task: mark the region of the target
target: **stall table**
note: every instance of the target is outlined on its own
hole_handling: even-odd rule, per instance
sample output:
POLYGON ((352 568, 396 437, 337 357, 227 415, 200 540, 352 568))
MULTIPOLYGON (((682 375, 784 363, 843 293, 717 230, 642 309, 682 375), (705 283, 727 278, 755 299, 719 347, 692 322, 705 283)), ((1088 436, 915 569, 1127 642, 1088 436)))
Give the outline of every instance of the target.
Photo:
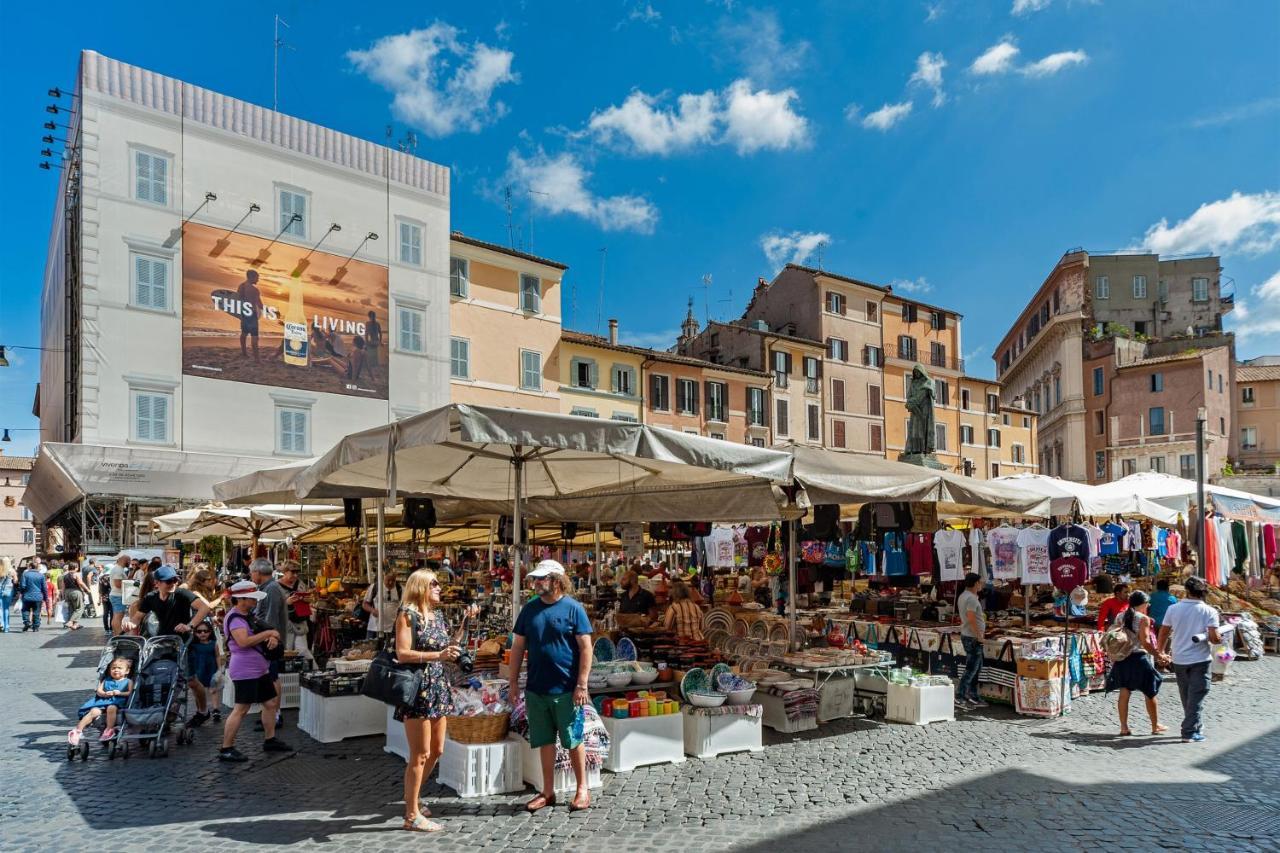
POLYGON ((665 763, 681 763, 685 762, 682 714, 673 713, 649 717, 620 718, 604 717, 603 723, 610 737, 610 750, 603 767, 612 772, 627 772, 640 766, 665 763))
POLYGON ((712 758, 722 754, 744 751, 753 752, 763 751, 762 736, 763 707, 759 704, 736 706, 722 706, 718 708, 703 708, 685 705, 682 709, 685 754, 699 758, 712 758))
POLYGON ((302 689, 299 713, 298 728, 319 742, 330 743, 354 737, 384 734, 387 730, 387 706, 383 703, 362 695, 322 696, 310 690, 302 689))

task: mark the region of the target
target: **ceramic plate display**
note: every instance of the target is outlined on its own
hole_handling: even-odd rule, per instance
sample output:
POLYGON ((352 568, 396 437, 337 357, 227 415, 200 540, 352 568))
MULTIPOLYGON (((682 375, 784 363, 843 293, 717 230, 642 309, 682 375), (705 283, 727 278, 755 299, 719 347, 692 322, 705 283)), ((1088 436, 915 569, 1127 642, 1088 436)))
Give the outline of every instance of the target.
POLYGON ((718 686, 721 676, 726 675, 732 675, 732 670, 726 663, 717 663, 712 669, 710 675, 711 684, 714 687, 718 686))
POLYGON ((712 692, 710 679, 706 670, 699 668, 693 668, 686 672, 681 682, 681 692, 687 699, 692 693, 699 692, 708 693, 712 692))
POLYGON ((714 629, 705 633, 705 638, 709 649, 717 651, 723 651, 723 642, 730 637, 728 632, 722 629, 714 629))
POLYGON ((606 637, 600 637, 595 642, 593 648, 593 657, 595 661, 602 662, 606 662, 613 661, 616 656, 616 650, 612 641, 606 637))
POLYGON ((686 694, 686 698, 694 705, 698 707, 717 707, 723 705, 727 699, 727 695, 722 693, 693 692, 695 693, 686 694))
POLYGON ((616 649, 615 659, 621 661, 633 661, 637 660, 637 651, 634 642, 628 637, 624 637, 619 640, 616 649))
POLYGON ((734 620, 732 630, 736 637, 745 637, 748 635, 749 627, 747 623, 744 619, 739 618, 734 620))
POLYGON ((788 627, 786 622, 776 621, 769 627, 768 640, 785 643, 788 641, 788 627))
POLYGON ((730 612, 726 608, 720 607, 712 607, 704 617, 703 622, 703 626, 704 632, 717 629, 732 632, 733 618, 730 612))
POLYGON ((757 620, 751 624, 749 630, 749 636, 753 638, 762 640, 767 639, 769 631, 769 626, 767 622, 763 620, 757 620))

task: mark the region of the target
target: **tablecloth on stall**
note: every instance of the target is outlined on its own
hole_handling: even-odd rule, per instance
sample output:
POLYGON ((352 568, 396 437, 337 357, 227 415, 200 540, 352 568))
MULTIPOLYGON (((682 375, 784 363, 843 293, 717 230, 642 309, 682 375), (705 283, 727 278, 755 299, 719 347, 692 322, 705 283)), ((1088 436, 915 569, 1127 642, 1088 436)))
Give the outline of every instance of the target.
POLYGON ((721 716, 743 716, 760 719, 763 715, 763 706, 758 704, 746 704, 744 705, 724 705, 716 707, 710 707, 686 706, 685 711, 691 715, 712 717, 721 716))
POLYGON ((783 698, 784 710, 788 720, 793 721, 803 718, 816 716, 819 703, 819 691, 815 688, 805 688, 785 691, 770 687, 764 691, 783 698))

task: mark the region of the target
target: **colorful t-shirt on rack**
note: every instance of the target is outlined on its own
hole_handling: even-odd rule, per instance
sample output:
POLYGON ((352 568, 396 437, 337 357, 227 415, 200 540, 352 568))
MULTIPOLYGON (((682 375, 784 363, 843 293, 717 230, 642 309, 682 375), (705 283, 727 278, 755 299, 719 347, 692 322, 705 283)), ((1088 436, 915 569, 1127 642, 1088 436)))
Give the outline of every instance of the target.
POLYGON ((909 570, 912 575, 921 576, 931 575, 933 570, 933 548, 932 544, 933 534, 927 533, 910 533, 908 537, 908 542, 906 547, 909 570))
POLYGON ((1019 530, 1009 526, 1001 526, 987 532, 987 541, 990 546, 992 555, 992 575, 995 580, 1010 580, 1019 578, 1018 541, 1019 530))
POLYGON ((1081 525, 1068 524, 1055 528, 1049 533, 1048 542, 1051 582, 1060 590, 1067 592, 1086 582, 1089 576, 1089 562, 1090 552, 1088 531, 1081 525))
POLYGON ((1082 525, 1088 533, 1090 545, 1090 553, 1089 566, 1091 575, 1096 575, 1101 571, 1102 567, 1101 552, 1100 548, 1103 535, 1102 529, 1096 525, 1087 523, 1082 525))
POLYGON ((971 571, 976 572, 982 578, 984 582, 988 580, 988 572, 985 545, 985 538, 984 533, 979 527, 974 527, 969 530, 968 541, 971 552, 971 571))
POLYGON ((1049 529, 1042 527, 1033 526, 1025 528, 1019 532, 1017 542, 1021 558, 1021 579, 1024 583, 1035 584, 1047 584, 1051 582, 1049 550, 1048 551, 1049 529))
POLYGON ((884 533, 882 544, 882 563, 885 575, 892 576, 904 576, 908 574, 908 568, 907 555, 904 549, 904 533, 884 533))
POLYGON ((1156 534, 1156 550, 1159 557, 1163 559, 1168 558, 1168 543, 1169 531, 1165 528, 1159 528, 1156 534))
POLYGON ((1122 549, 1122 545, 1127 534, 1126 528, 1113 522, 1109 522, 1101 527, 1102 537, 1100 545, 1100 554, 1104 556, 1119 554, 1122 549))
POLYGON ((937 554, 940 571, 940 580, 944 582, 962 580, 964 574, 963 551, 966 536, 958 530, 944 529, 934 535, 934 548, 937 554))
POLYGON ((770 535, 770 528, 766 526, 749 526, 743 535, 747 546, 747 562, 750 567, 763 566, 765 557, 767 553, 768 540, 770 535))

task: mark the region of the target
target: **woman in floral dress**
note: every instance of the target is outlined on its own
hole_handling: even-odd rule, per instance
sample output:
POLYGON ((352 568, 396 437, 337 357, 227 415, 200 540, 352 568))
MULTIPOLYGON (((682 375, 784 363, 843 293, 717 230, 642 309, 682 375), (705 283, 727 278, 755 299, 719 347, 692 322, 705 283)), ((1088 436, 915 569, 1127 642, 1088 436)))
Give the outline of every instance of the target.
POLYGON ((421 785, 441 756, 446 734, 447 716, 454 712, 450 681, 444 664, 457 661, 461 650, 439 610, 441 586, 434 572, 421 568, 410 575, 405 585, 395 623, 395 655, 400 664, 421 664, 424 669, 422 689, 413 704, 396 708, 395 718, 403 722, 410 753, 404 774, 405 830, 436 833, 445 827, 429 818, 431 812, 420 809, 419 798, 421 785))

